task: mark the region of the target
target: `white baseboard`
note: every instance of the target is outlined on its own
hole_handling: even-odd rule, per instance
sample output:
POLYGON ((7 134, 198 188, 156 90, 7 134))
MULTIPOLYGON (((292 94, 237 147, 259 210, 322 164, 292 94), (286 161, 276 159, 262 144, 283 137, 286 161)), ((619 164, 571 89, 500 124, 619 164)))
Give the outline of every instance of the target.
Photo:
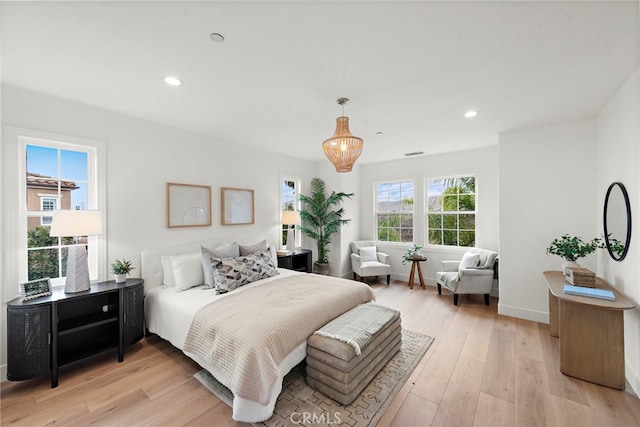
POLYGON ((0 366, 0 382, 8 381, 7 380, 7 365, 5 364, 0 366))
POLYGON ((500 314, 532 321, 549 324, 549 313, 526 309, 521 307, 516 307, 503 304, 499 302, 498 305, 498 313, 500 314))
POLYGON ((625 376, 627 381, 636 395, 636 396, 640 396, 640 374, 634 369, 633 369, 632 365, 625 360, 625 376))

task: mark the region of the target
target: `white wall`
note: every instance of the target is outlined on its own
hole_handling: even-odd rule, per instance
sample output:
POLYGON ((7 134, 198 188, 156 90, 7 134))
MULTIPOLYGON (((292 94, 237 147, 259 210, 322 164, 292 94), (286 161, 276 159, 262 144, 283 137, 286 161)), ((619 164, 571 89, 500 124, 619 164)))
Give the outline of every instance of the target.
MULTIPOLYGON (((124 257, 133 261, 139 272, 139 254, 142 250, 201 240, 212 237, 253 243, 267 236, 272 245, 279 243, 279 180, 281 174, 300 177, 307 189, 317 167, 314 163, 228 143, 204 136, 67 101, 10 87, 5 85, 2 89, 2 125, 106 141, 107 150, 107 177, 108 261, 124 257), (172 182, 208 185, 212 186, 212 200, 213 226, 204 228, 168 229, 165 225, 165 182, 172 182), (220 190, 222 186, 255 189, 255 225, 220 226, 220 190)), ((26 279, 18 276, 16 267, 9 264, 7 253, 16 249, 3 239, 1 263, 2 318, 3 324, 6 316, 5 302, 15 294, 19 283, 26 279)), ((1 145, 3 174, 1 198, 4 206, 17 206, 17 173, 11 174, 13 157, 9 160, 5 153, 11 150, 4 138, 1 145)), ((6 363, 6 330, 2 328, 0 365, 4 368, 6 363)), ((16 216, 17 212, 3 212, 2 235, 7 237, 7 218, 16 216)))
POLYGON ((602 207, 608 186, 613 182, 618 181, 624 184, 629 195, 632 217, 632 240, 626 258, 620 262, 613 261, 604 250, 598 260, 598 274, 629 297, 637 305, 636 309, 624 311, 626 377, 636 392, 640 391, 640 234, 640 223, 638 214, 640 207, 640 67, 635 72, 619 90, 599 115, 597 121, 597 198, 599 205, 597 227, 599 233, 604 233, 602 207))
MULTIPOLYGON (((405 159, 361 166, 360 193, 361 218, 360 223, 360 239, 375 240, 374 203, 375 183, 389 181, 414 180, 415 184, 414 206, 424 206, 425 179, 461 175, 477 175, 477 199, 478 215, 476 219, 477 234, 475 246, 498 251, 499 247, 498 230, 498 155, 497 146, 479 149, 429 156, 414 157, 405 159)), ((439 270, 441 261, 449 259, 461 259, 464 250, 457 249, 427 248, 426 243, 424 223, 423 219, 415 217, 414 222, 414 241, 425 247, 422 251, 429 258, 422 267, 426 282, 435 286, 435 272, 439 270)), ((411 265, 402 265, 401 256, 412 245, 406 244, 387 243, 378 245, 392 257, 392 278, 408 281, 411 265)), ((422 211, 416 210, 416 214, 422 211)))
MULTIPOLYGON (((499 313, 548 323, 548 295, 542 272, 548 270, 559 270, 563 259, 546 253, 546 249, 552 240, 564 234, 576 235, 588 240, 598 235, 594 226, 600 206, 596 199, 596 161, 595 152, 596 136, 595 119, 577 121, 539 128, 502 133, 499 138, 500 238, 500 292, 499 313)), ((595 254, 577 261, 585 268, 595 270, 595 254)))

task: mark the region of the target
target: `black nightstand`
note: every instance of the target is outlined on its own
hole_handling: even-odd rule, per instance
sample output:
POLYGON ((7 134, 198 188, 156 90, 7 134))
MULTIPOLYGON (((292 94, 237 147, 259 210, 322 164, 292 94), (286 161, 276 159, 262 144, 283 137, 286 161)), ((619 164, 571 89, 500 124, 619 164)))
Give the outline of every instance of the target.
POLYGON ((90 290, 66 295, 63 289, 56 289, 51 296, 43 297, 27 301, 17 298, 7 303, 7 379, 12 380, 22 380, 51 373, 52 388, 58 386, 58 367, 106 351, 117 349, 118 361, 122 363, 124 356, 124 348, 142 339, 144 332, 143 279, 129 279, 124 283, 117 284, 113 281, 92 284, 90 290))
POLYGON ((299 249, 287 255, 278 255, 278 267, 283 268, 304 272, 311 273, 312 271, 312 251, 307 249, 299 249))

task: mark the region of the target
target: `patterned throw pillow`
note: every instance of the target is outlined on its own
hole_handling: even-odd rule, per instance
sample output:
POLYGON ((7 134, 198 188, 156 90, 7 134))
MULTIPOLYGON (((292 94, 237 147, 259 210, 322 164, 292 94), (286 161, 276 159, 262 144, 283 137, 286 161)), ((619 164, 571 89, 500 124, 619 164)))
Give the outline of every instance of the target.
POLYGON ((256 252, 248 255, 230 258, 211 258, 211 265, 213 270, 215 286, 217 293, 224 293, 253 282, 261 279, 271 277, 279 274, 273 262, 269 249, 256 252))
POLYGON ((213 249, 209 249, 201 245, 202 261, 202 266, 204 274, 204 282, 207 288, 215 288, 213 271, 211 267, 210 259, 213 257, 218 258, 223 258, 236 257, 240 255, 239 246, 237 242, 234 242, 230 244, 223 244, 213 249))

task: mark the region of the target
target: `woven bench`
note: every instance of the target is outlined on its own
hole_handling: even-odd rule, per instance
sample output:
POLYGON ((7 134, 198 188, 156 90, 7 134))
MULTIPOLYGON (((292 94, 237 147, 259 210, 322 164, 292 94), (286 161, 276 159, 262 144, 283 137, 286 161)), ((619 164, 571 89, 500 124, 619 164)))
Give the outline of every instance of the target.
POLYGON ((308 339, 306 365, 306 380, 309 385, 336 401, 345 405, 352 402, 401 347, 401 320, 399 311, 368 302, 358 306, 340 316, 316 332, 308 339))

